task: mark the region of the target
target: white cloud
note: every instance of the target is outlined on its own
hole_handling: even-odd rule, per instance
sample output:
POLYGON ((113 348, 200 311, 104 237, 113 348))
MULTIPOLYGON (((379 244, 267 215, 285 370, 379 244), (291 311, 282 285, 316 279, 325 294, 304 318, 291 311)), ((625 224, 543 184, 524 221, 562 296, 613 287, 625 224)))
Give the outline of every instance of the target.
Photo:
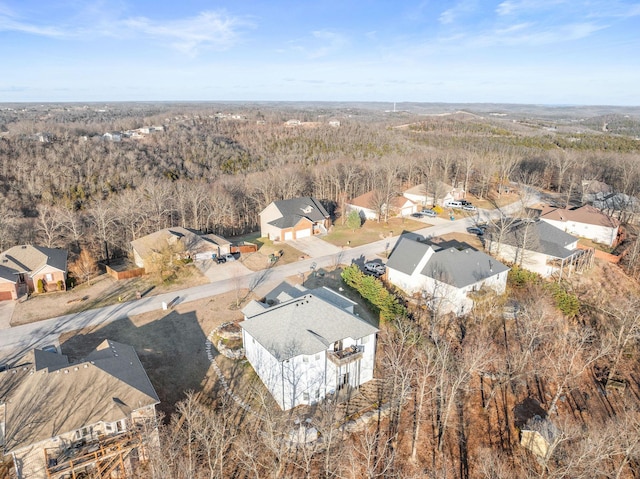
POLYGON ((242 29, 250 27, 250 23, 242 19, 223 12, 205 11, 193 17, 167 21, 158 21, 145 17, 116 18, 105 21, 96 15, 94 24, 83 24, 58 26, 48 25, 38 25, 33 22, 22 21, 14 14, 0 4, 0 31, 12 31, 40 36, 62 38, 89 38, 97 36, 120 38, 147 38, 160 43, 165 43, 178 50, 190 55, 195 55, 202 49, 224 50, 233 46, 239 39, 242 29))
POLYGON ((461 16, 474 12, 477 8, 477 2, 474 0, 463 0, 454 5, 453 7, 442 12, 439 17, 439 22, 442 24, 450 24, 457 20, 461 16))
POLYGON ((521 23, 479 35, 473 39, 471 43, 482 46, 501 45, 516 46, 514 45, 537 46, 582 39, 589 36, 593 33, 608 27, 602 25, 598 25, 594 23, 584 22, 559 25, 548 27, 541 27, 533 23, 521 23))
POLYGON ((158 22, 142 17, 127 19, 121 22, 122 26, 135 34, 140 34, 150 38, 168 42, 175 48, 187 54, 194 55, 202 48, 211 48, 221 50, 228 49, 237 42, 239 35, 239 30, 248 24, 239 19, 219 12, 202 12, 198 16, 190 18, 166 22, 158 22))
POLYGON ((312 39, 299 40, 292 42, 293 49, 312 59, 316 59, 329 56, 333 53, 341 50, 344 46, 348 44, 348 39, 343 34, 328 30, 318 30, 311 32, 312 39))

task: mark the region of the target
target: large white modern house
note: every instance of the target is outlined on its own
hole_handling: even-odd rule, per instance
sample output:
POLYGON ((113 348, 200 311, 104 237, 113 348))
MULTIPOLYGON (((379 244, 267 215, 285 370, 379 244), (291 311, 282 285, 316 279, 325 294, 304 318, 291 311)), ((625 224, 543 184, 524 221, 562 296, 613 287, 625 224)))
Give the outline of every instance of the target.
POLYGON ((356 388, 373 378, 375 360, 377 328, 354 314, 355 303, 343 296, 327 288, 309 289, 284 283, 263 302, 253 301, 244 308, 245 319, 241 324, 246 357, 279 406, 284 410, 305 404, 312 404, 345 387, 356 388))

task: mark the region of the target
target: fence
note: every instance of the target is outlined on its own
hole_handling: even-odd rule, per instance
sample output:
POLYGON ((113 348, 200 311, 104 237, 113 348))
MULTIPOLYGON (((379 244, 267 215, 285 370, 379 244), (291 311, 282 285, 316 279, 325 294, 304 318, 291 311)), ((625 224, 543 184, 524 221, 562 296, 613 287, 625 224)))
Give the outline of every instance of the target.
POLYGON ((145 268, 136 268, 118 271, 105 264, 107 274, 108 274, 117 280, 121 280, 128 279, 141 276, 145 274, 145 268))

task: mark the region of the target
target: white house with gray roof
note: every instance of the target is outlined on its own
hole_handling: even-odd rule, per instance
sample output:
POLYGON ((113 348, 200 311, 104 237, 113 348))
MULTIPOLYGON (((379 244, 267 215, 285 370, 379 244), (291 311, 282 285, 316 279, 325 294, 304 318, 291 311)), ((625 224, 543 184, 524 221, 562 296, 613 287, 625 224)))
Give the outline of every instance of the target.
POLYGON ((355 302, 327 288, 309 290, 300 286, 295 287, 284 283, 266 297, 265 303, 253 301, 244 308, 245 319, 241 324, 246 357, 279 406, 285 410, 301 405, 314 403, 344 387, 356 388, 373 378, 375 361, 377 328, 355 315, 354 310, 355 302))
POLYGON ((391 253, 387 265, 387 280, 409 294, 419 293, 428 300, 431 307, 442 313, 452 312, 459 315, 469 312, 474 303, 467 294, 488 287, 498 294, 503 294, 506 287, 507 275, 510 268, 488 255, 465 245, 461 249, 428 243, 414 238, 402 236, 391 253))
POLYGON ((331 224, 330 215, 319 201, 312 197, 299 197, 270 203, 260 214, 260 220, 261 236, 274 240, 286 241, 298 239, 326 233, 331 224))
POLYGON ((534 221, 522 220, 513 223, 506 228, 490 228, 485 235, 487 251, 499 258, 546 277, 552 276, 565 265, 584 254, 584 250, 578 249, 578 238, 545 221, 539 220, 534 221))

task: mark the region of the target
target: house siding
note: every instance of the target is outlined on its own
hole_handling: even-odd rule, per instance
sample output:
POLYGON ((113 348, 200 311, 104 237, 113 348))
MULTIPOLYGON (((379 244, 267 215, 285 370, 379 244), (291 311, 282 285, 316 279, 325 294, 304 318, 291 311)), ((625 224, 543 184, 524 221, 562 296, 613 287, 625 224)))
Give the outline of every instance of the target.
POLYGON ((618 231, 618 227, 615 228, 572 221, 560 221, 543 218, 540 219, 570 234, 573 234, 611 247, 616 241, 618 231))
POLYGON ((339 366, 330 361, 327 356, 328 351, 333 351, 333 344, 327 350, 311 355, 299 355, 280 362, 273 356, 245 330, 243 330, 243 341, 246 358, 280 407, 285 411, 302 404, 311 404, 324 399, 327 393, 333 393, 338 387, 338 382, 344 373, 348 373, 348 382, 351 387, 357 387, 373 378, 375 361, 376 335, 374 334, 359 339, 347 338, 343 339, 343 348, 355 345, 362 345, 364 349, 361 359, 339 366))

